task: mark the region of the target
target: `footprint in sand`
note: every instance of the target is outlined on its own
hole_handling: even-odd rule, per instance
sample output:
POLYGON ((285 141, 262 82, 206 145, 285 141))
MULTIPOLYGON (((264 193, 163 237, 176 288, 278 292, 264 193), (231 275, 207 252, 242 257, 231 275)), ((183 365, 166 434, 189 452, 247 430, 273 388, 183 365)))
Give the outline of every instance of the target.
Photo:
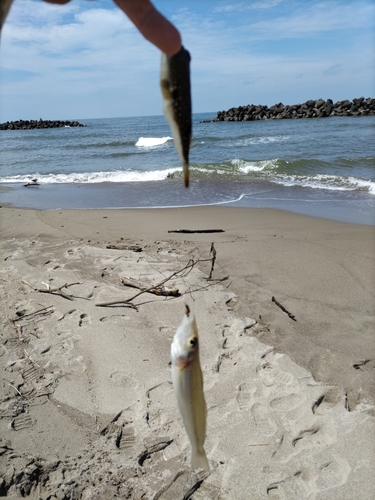
POLYGON ((118 315, 107 316, 100 318, 100 322, 108 324, 118 324, 119 321, 125 321, 130 320, 130 317, 125 315, 121 315, 117 314, 118 315))
POLYGON ((42 373, 41 369, 36 367, 35 365, 30 362, 25 367, 21 372, 21 374, 23 378, 26 383, 36 380, 42 375, 42 373))
POLYGON ((299 470, 294 476, 286 478, 285 480, 269 485, 267 489, 267 494, 270 499, 275 500, 312 500, 315 498, 315 494, 312 489, 308 482, 303 479, 302 475, 299 470))
POLYGON ((115 371, 110 375, 110 379, 115 385, 129 388, 130 389, 134 389, 136 388, 138 384, 136 380, 128 374, 126 372, 120 371, 115 371))
POLYGON ((314 425, 307 429, 300 431, 298 435, 292 440, 292 444, 295 449, 299 451, 305 449, 313 447, 322 446, 326 446, 335 442, 337 435, 335 428, 332 425, 331 427, 327 421, 322 425, 314 425))
POLYGON ((277 429, 277 425, 270 416, 270 408, 265 405, 260 403, 257 403, 252 406, 251 411, 258 431, 263 435, 269 436, 274 434, 277 429))
MULTIPOLYGON (((268 486, 267 492, 269 497, 273 499, 292 500, 313 500, 319 491, 324 491, 342 486, 346 483, 351 472, 351 468, 345 459, 330 452, 325 450, 309 458, 307 467, 301 467, 300 460, 295 472, 282 481, 276 482, 268 486)), ((329 498, 328 495, 323 498, 329 498)))
POLYGON ((134 422, 134 418, 132 408, 128 408, 124 410, 117 414, 114 418, 101 432, 101 436, 105 436, 108 438, 114 438, 115 445, 118 449, 123 450, 128 450, 132 448, 135 444, 136 439, 135 437, 134 422))
POLYGON ((255 384, 248 383, 246 382, 241 384, 238 388, 237 399, 237 403, 240 410, 249 410, 253 401, 254 395, 256 389, 254 385, 255 384))
POLYGON ((20 414, 11 421, 10 426, 13 430, 18 431, 29 428, 33 426, 34 422, 30 415, 28 414, 20 414))
POLYGON ((134 432, 134 428, 133 425, 128 425, 120 430, 117 437, 116 442, 116 446, 121 450, 127 450, 131 448, 135 445, 136 440, 134 432))
POLYGON ((343 457, 335 456, 327 456, 322 454, 322 459, 320 462, 316 458, 314 462, 319 463, 318 474, 315 484, 317 490, 322 491, 338 487, 346 483, 351 472, 351 468, 348 462, 343 457))
POLYGON ((136 438, 135 436, 133 411, 129 408, 122 412, 117 422, 118 424, 118 430, 116 439, 115 443, 117 448, 121 450, 128 450, 132 448, 135 444, 136 438))
POLYGON ((319 397, 315 402, 312 407, 312 412, 317 415, 323 415, 330 411, 333 408, 345 397, 344 393, 337 388, 332 388, 319 397))
POLYGON ((277 386, 275 387, 284 388, 289 387, 292 385, 299 385, 297 380, 292 373, 288 372, 277 367, 268 362, 266 362, 259 365, 256 370, 261 380, 266 387, 277 386))
POLYGON ((192 499, 197 500, 220 500, 228 497, 220 495, 221 489, 221 480, 217 471, 212 471, 210 475, 205 479, 199 488, 192 497, 192 499))
POLYGON ((165 461, 168 461, 174 459, 178 456, 182 454, 182 447, 174 440, 170 445, 162 450, 162 456, 165 461))
POLYGON ((286 412, 294 410, 298 407, 302 405, 305 400, 302 394, 292 393, 287 395, 275 398, 271 400, 270 405, 272 409, 282 412, 286 412))
POLYGON ((150 428, 155 430, 164 428, 164 430, 169 429, 173 421, 177 427, 176 419, 177 413, 177 407, 173 391, 172 384, 168 382, 164 382, 148 390, 146 394, 147 398, 147 408, 146 417, 147 423, 150 428))
POLYGON ((164 439, 162 438, 156 443, 149 446, 139 455, 138 460, 138 464, 142 467, 149 464, 148 463, 149 460, 153 460, 154 462, 158 462, 161 457, 161 452, 171 445, 173 443, 173 439, 164 439))

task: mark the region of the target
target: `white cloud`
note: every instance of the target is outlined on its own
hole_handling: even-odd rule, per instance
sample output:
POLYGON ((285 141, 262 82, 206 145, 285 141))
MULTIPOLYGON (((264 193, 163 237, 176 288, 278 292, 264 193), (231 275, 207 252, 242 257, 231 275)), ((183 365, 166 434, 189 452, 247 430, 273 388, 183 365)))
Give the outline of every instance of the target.
POLYGON ((259 1, 233 4, 225 4, 218 6, 214 8, 214 12, 226 12, 243 11, 252 9, 257 10, 269 9, 276 6, 284 0, 263 0, 259 1))
MULTIPOLYGON (((254 7, 258 2, 227 5, 227 13, 214 11, 213 4, 203 4, 204 12, 195 5, 174 11, 171 18, 183 34, 183 41, 192 56, 193 111, 208 111, 251 102, 271 105, 281 100, 291 103, 317 97, 347 98, 375 92, 365 89, 374 89, 373 37, 369 33, 374 25, 374 5, 364 2, 341 3, 335 2, 297 2, 298 9, 290 10, 289 15, 284 14, 287 2, 278 7, 276 1, 265 2, 269 8, 258 9, 256 19, 246 7, 254 7), (327 43, 319 49, 315 46, 326 33, 336 43, 334 47, 327 43), (301 39, 299 44, 289 43, 284 51, 279 50, 276 41, 301 39), (294 50, 303 44, 304 50, 294 50), (341 48, 341 36, 345 43, 341 48)), ((141 36, 121 11, 108 2, 73 2, 64 6, 51 6, 42 2, 16 0, 3 32, 0 79, 2 86, 1 121, 17 118, 34 118, 35 109, 42 110, 43 118, 73 118, 123 116, 161 113, 161 100, 158 81, 160 53, 141 36)))
POLYGON ((266 20, 255 22, 248 26, 249 31, 249 35, 252 40, 272 40, 283 39, 304 38, 316 36, 320 33, 349 30, 370 27, 374 25, 375 9, 373 5, 357 3, 342 5, 338 8, 334 2, 315 3, 311 2, 298 6, 293 14, 289 13, 286 15, 274 17, 266 20))

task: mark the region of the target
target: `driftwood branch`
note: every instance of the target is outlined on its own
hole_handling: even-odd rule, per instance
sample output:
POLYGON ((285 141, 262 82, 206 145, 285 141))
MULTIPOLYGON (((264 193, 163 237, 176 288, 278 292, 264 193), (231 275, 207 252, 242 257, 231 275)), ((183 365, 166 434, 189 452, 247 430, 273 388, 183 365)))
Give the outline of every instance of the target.
POLYGON ((195 233, 214 233, 225 232, 225 230, 221 229, 206 229, 198 230, 200 229, 195 230, 185 229, 177 229, 175 230, 168 230, 168 233, 184 233, 188 234, 195 233))
POLYGON ((107 249, 124 250, 129 250, 135 252, 141 252, 143 251, 142 247, 141 247, 137 245, 107 245, 106 247, 107 249))
POLYGON ((41 293, 45 293, 56 294, 62 296, 62 297, 72 301, 75 299, 70 295, 67 294, 62 290, 71 286, 78 285, 82 284, 82 282, 77 282, 75 283, 65 284, 60 287, 55 288, 39 289, 34 289, 37 291, 41 293))
POLYGON ((131 307, 137 309, 135 305, 131 304, 131 300, 132 301, 139 296, 144 293, 154 293, 151 291, 162 287, 165 283, 171 279, 176 276, 182 277, 187 275, 193 268, 197 264, 201 262, 212 261, 212 258, 207 259, 196 259, 198 260, 190 259, 184 267, 176 271, 166 278, 157 284, 142 290, 138 293, 131 297, 125 300, 116 301, 96 304, 97 307, 107 307, 117 305, 123 305, 131 307), (181 274, 185 272, 184 276, 181 274))
POLYGON ((39 182, 38 184, 36 180, 34 180, 30 183, 28 183, 23 186, 25 187, 40 186, 39 182))
POLYGON ((292 314, 283 306, 276 300, 274 296, 272 298, 272 302, 273 302, 284 312, 294 321, 297 321, 294 315, 292 314))
POLYGON ((120 281, 126 286, 132 287, 140 290, 144 291, 148 290, 148 292, 156 295, 169 296, 176 296, 174 297, 180 296, 179 289, 175 287, 155 286, 151 288, 144 283, 141 282, 127 276, 125 276, 120 278, 120 281))
POLYGON ((28 314, 21 314, 16 318, 13 319, 13 323, 14 322, 26 319, 27 320, 31 319, 35 316, 40 315, 48 315, 53 313, 53 306, 48 306, 46 307, 38 310, 28 314))

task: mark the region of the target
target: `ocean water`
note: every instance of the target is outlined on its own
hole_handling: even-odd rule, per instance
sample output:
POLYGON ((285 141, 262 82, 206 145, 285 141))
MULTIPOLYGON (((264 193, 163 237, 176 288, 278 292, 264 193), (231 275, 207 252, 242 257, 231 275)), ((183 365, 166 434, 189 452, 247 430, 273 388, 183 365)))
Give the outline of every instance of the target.
POLYGON ((87 127, 12 131, 0 131, 0 195, 3 204, 43 209, 80 208, 168 207, 202 205, 217 205, 278 208, 308 215, 366 224, 375 224, 375 117, 334 117, 319 119, 277 120, 241 122, 200 123, 201 120, 215 117, 216 113, 193 114, 193 135, 190 159, 190 189, 184 189, 181 167, 168 124, 162 116, 84 120, 78 120, 87 127), (41 186, 27 188, 23 185, 35 178, 41 186))

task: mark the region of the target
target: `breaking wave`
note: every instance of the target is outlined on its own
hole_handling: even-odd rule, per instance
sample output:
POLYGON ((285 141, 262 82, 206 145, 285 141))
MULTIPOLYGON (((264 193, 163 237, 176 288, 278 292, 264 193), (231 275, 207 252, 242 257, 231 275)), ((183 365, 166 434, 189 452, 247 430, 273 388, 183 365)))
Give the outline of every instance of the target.
POLYGON ((168 141, 172 139, 172 137, 166 136, 168 137, 156 138, 152 138, 140 137, 136 143, 135 142, 135 146, 142 147, 153 147, 165 144, 168 141))
POLYGON ((361 179, 350 176, 348 177, 330 175, 318 174, 314 176, 283 175, 277 176, 270 181, 286 186, 297 186, 306 187, 314 189, 320 189, 342 191, 365 191, 375 196, 375 181, 361 179))
POLYGON ((110 182, 115 183, 134 182, 157 181, 163 180, 176 173, 179 169, 171 168, 171 169, 148 171, 121 171, 101 172, 60 174, 42 174, 36 173, 32 175, 17 175, 0 178, 0 183, 24 183, 31 182, 32 179, 37 179, 38 183, 45 184, 91 183, 101 183, 110 182))

